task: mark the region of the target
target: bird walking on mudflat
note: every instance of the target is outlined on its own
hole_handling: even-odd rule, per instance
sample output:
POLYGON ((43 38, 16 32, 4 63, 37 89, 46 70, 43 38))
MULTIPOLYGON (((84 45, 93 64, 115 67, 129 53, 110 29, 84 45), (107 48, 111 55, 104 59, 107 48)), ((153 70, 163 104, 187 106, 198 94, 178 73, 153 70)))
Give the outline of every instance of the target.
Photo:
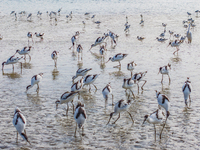
POLYGON ((116 122, 120 117, 120 113, 123 112, 127 112, 130 116, 133 123, 134 123, 134 121, 130 112, 128 112, 128 109, 131 103, 131 102, 129 99, 126 103, 125 100, 121 99, 123 100, 118 101, 115 105, 114 110, 115 111, 110 114, 110 118, 107 124, 109 124, 110 121, 113 116, 114 115, 119 113, 119 115, 117 119, 112 123, 115 124, 116 122))
POLYGON ((189 97, 189 101, 191 105, 191 99, 190 94, 192 89, 191 85, 191 81, 189 79, 189 77, 188 77, 183 86, 182 89, 183 95, 184 93, 185 106, 188 107, 188 102, 187 101, 189 97))
POLYGON ((113 66, 116 67, 120 67, 121 69, 121 65, 120 61, 122 60, 126 57, 127 57, 128 54, 125 54, 119 53, 114 56, 109 58, 109 59, 106 63, 110 61, 110 59, 113 63, 114 62, 118 61, 119 63, 119 65, 117 66, 113 66))
POLYGON ((60 100, 58 100, 54 103, 56 103, 56 111, 58 107, 58 104, 68 103, 67 104, 66 117, 68 115, 69 105, 68 104, 71 100, 71 102, 73 106, 73 115, 74 113, 74 106, 73 101, 74 97, 79 93, 77 92, 70 92, 66 91, 68 92, 63 93, 61 97, 60 96, 60 100))
POLYGON ((149 115, 145 115, 144 118, 144 120, 142 126, 145 122, 146 121, 149 123, 154 125, 155 137, 155 141, 156 139, 156 129, 155 125, 157 124, 161 124, 163 120, 164 116, 165 118, 164 114, 161 109, 157 109, 157 110, 149 115))
POLYGON ((169 74, 169 70, 171 70, 171 64, 167 63, 169 64, 165 66, 159 68, 159 70, 158 74, 161 73, 162 75, 161 83, 163 83, 163 75, 168 75, 169 80, 169 84, 171 80, 169 74))
POLYGON ((82 102, 78 102, 78 103, 75 110, 74 117, 74 118, 76 122, 76 126, 74 136, 76 136, 77 125, 79 128, 79 129, 82 128, 82 136, 83 134, 83 126, 85 122, 85 121, 87 118, 86 112, 84 106, 85 105, 80 103, 82 102))
POLYGON ((143 72, 141 72, 137 73, 132 76, 132 80, 133 80, 136 85, 137 83, 138 89, 138 94, 139 92, 139 82, 144 81, 143 85, 141 87, 142 91, 143 89, 144 84, 145 85, 147 81, 142 79, 144 78, 143 77, 146 75, 147 71, 143 72))
POLYGON ((38 75, 34 75, 31 79, 31 85, 28 85, 26 88, 26 92, 36 84, 37 84, 37 87, 36 92, 39 92, 39 83, 42 79, 43 77, 43 73, 39 73, 38 75))
POLYGON ((15 127, 17 131, 17 135, 16 142, 18 142, 18 134, 20 134, 22 138, 26 141, 31 145, 31 143, 30 143, 26 134, 25 125, 26 127, 26 119, 24 115, 23 115, 21 111, 17 106, 15 109, 13 120, 13 124, 15 127))
POLYGON ((164 129, 166 122, 170 114, 169 110, 170 104, 169 98, 165 95, 160 93, 161 92, 155 91, 156 93, 157 101, 160 109, 160 107, 163 107, 166 111, 166 117, 165 122, 161 131, 160 136, 160 140, 161 138, 163 129, 164 129))
POLYGON ((106 87, 103 88, 102 92, 103 96, 106 101, 108 100, 108 95, 111 94, 112 96, 112 105, 114 105, 113 101, 113 97, 114 97, 112 93, 112 89, 110 84, 109 82, 106 86, 106 87))

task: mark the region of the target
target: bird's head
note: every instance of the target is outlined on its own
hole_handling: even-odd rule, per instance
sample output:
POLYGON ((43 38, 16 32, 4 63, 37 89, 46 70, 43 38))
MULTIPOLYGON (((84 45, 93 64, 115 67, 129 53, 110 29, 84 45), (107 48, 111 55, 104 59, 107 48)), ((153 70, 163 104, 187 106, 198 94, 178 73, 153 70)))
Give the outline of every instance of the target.
POLYGON ((2 71, 3 69, 6 62, 3 62, 2 65, 2 71))
POLYGON ((142 126, 148 118, 150 116, 146 115, 145 114, 143 123, 142 126))
POLYGON ((112 58, 111 56, 106 63, 108 63, 112 58))
POLYGON ((168 66, 171 70, 171 64, 168 63, 168 66))
POLYGON ((23 133, 19 134, 21 135, 24 140, 26 140, 31 146, 31 144, 28 139, 27 135, 23 133))
POLYGON ((28 85, 26 88, 26 93, 31 87, 31 85, 28 85))
POLYGON ((19 52, 20 52, 20 50, 16 50, 16 53, 15 54, 19 52))

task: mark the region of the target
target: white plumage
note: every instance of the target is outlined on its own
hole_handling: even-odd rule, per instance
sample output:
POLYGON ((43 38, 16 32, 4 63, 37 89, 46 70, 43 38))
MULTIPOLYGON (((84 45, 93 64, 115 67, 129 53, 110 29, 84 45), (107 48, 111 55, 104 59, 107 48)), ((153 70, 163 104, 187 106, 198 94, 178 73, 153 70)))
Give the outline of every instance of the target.
MULTIPOLYGON (((22 57, 18 58, 20 57, 14 57, 14 55, 12 56, 8 59, 7 60, 7 61, 2 63, 2 70, 4 70, 4 65, 7 65, 12 64, 13 66, 13 71, 14 69, 14 64, 18 63, 21 58, 24 58, 22 57)), ((22 62, 21 64, 21 70, 22 68, 22 62)))
POLYGON ((90 69, 86 68, 84 69, 80 68, 76 71, 76 75, 72 77, 73 82, 78 76, 82 76, 83 78, 91 69, 92 71, 92 68, 88 68, 90 69))
POLYGON ((182 90, 184 97, 186 107, 188 107, 188 101, 187 101, 189 97, 189 99, 190 103, 191 101, 190 94, 192 89, 191 82, 191 80, 190 82, 188 77, 187 79, 182 87, 182 90))
POLYGON ((39 90, 39 83, 42 79, 43 77, 43 73, 39 73, 38 75, 34 75, 31 79, 31 85, 28 85, 26 88, 26 92, 36 84, 37 84, 37 87, 36 92, 40 91, 39 90))
POLYGON ((169 71, 171 68, 171 64, 167 63, 169 64, 165 66, 159 68, 159 70, 158 74, 161 73, 162 74, 162 78, 161 83, 163 82, 163 75, 168 75, 169 81, 170 84, 170 80, 169 71))
POLYGON ((110 84, 109 82, 106 86, 106 87, 103 88, 102 93, 105 100, 109 99, 108 98, 108 95, 111 94, 112 96, 112 105, 113 103, 113 98, 112 89, 110 84))
POLYGON ((89 92, 91 88, 90 85, 91 83, 96 89, 97 91, 97 87, 92 83, 98 78, 99 74, 95 74, 93 75, 87 75, 84 79, 83 84, 84 82, 84 86, 87 85, 89 85, 89 92))
POLYGON ((56 51, 53 51, 51 55, 51 57, 54 61, 55 65, 55 68, 57 66, 57 62, 58 54, 60 52, 56 51))
POLYGON ((109 59, 106 63, 111 60, 113 62, 114 62, 118 61, 119 63, 120 68, 121 66, 121 65, 120 61, 124 59, 128 54, 125 54, 119 53, 114 56, 109 58, 109 59))

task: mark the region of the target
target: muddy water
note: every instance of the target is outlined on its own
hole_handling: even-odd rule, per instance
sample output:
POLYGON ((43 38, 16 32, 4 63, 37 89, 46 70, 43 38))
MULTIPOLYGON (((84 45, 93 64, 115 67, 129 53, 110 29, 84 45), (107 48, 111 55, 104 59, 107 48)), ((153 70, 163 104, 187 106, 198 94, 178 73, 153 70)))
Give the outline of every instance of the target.
MULTIPOLYGON (((198 76, 200 67, 199 52, 199 18, 195 18, 195 22, 197 27, 191 30, 193 38, 192 44, 183 43, 180 47, 179 55, 172 55, 176 48, 167 47, 169 40, 169 36, 168 29, 185 36, 186 30, 182 25, 182 21, 188 18, 187 15, 178 15, 175 19, 173 15, 150 15, 146 14, 144 17, 145 22, 144 26, 139 26, 140 18, 139 14, 135 15, 128 15, 129 19, 129 24, 131 25, 129 34, 124 34, 125 15, 97 15, 96 19, 102 22, 99 27, 83 15, 75 14, 71 20, 67 22, 65 15, 61 15, 58 19, 57 25, 44 14, 41 20, 34 15, 31 22, 27 21, 25 17, 21 17, 16 22, 13 17, 9 15, 0 15, 0 32, 3 36, 3 40, 0 41, 0 62, 6 61, 16 50, 28 45, 28 40, 26 34, 29 32, 45 32, 44 38, 42 41, 34 36, 34 44, 30 40, 29 45, 34 46, 30 54, 32 60, 21 60, 23 67, 22 72, 18 63, 13 72, 11 64, 6 66, 0 76, 0 96, 1 104, 0 112, 1 116, 0 123, 0 133, 1 137, 0 144, 0 148, 11 149, 27 148, 30 149, 62 149, 66 148, 75 149, 134 149, 138 148, 155 149, 187 149, 192 147, 197 149, 199 146, 199 98, 198 94, 200 82, 198 76), (64 92, 69 91, 72 84, 72 78, 79 67, 86 68, 92 68, 90 74, 100 74, 95 83, 98 89, 96 92, 93 86, 91 92, 88 91, 88 87, 86 85, 80 95, 80 101, 84 102, 88 118, 84 128, 85 135, 81 137, 79 133, 74 138, 75 122, 73 116, 71 103, 68 117, 64 116, 66 109, 66 104, 59 105, 57 112, 54 103, 64 92), (169 97, 171 104, 170 111, 171 115, 163 132, 162 140, 159 140, 160 125, 157 126, 157 133, 155 142, 153 125, 146 123, 144 127, 141 126, 145 115, 150 113, 157 109, 157 102, 155 94, 155 90, 161 91, 169 97), (129 109, 135 122, 133 125, 128 114, 123 113, 117 123, 106 125, 109 118, 109 114, 113 111, 111 96, 106 103, 101 92, 108 82, 111 83, 115 102, 121 99, 131 99, 131 106, 129 109), (144 90, 137 92, 137 85, 133 89, 136 98, 128 97, 122 88, 122 82, 124 78, 130 77, 130 73, 126 68, 127 63, 134 61, 138 64, 133 72, 148 71, 144 79, 147 80, 144 90), (19 107, 27 118, 27 124, 26 131, 32 145, 29 145, 19 137, 19 142, 16 144, 16 130, 12 123, 13 112, 16 106, 19 107), (91 54, 88 50, 97 38, 107 32, 107 28, 120 36, 118 39, 116 47, 111 46, 110 38, 107 41, 107 50, 103 63, 99 55, 99 47, 94 47, 91 54), (193 90, 191 96, 192 100, 191 109, 185 109, 185 106, 181 89, 183 84, 188 76, 192 82, 193 90), (71 43, 70 39, 77 30, 81 32, 78 42, 83 46, 83 60, 78 62, 78 56, 75 49, 69 50, 71 43), (40 86, 39 94, 35 92, 36 86, 25 93, 26 86, 30 84, 30 80, 32 76, 41 72, 45 73, 40 86), (109 57, 113 56, 118 53, 127 53, 128 55, 125 59, 121 61, 122 66, 121 70, 112 67, 118 64, 117 62, 109 62, 105 64, 109 57), (158 72, 159 68, 169 63, 173 66, 170 72, 171 84, 168 83, 168 77, 164 76, 164 83, 160 84, 161 76, 158 72), (163 31, 162 22, 167 23, 166 42, 160 43, 156 39, 163 31), (56 68, 54 63, 50 56, 54 50, 59 51, 59 56, 56 68), (144 36, 145 38, 142 42, 137 40, 136 36, 144 36), (84 29, 82 21, 87 22, 84 29)), ((75 97, 74 103, 77 103, 79 97, 75 97)), ((114 116, 113 122, 118 116, 114 116)))

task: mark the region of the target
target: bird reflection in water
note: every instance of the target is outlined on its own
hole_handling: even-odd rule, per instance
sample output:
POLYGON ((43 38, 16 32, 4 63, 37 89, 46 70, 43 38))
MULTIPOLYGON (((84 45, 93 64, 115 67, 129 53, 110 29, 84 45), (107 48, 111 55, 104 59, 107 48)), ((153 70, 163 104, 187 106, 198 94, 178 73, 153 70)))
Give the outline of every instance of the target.
POLYGON ((41 105, 41 97, 39 96, 39 92, 35 92, 37 93, 31 94, 26 93, 27 96, 27 100, 30 100, 32 103, 37 105, 41 105))
POLYGON ((2 75, 4 76, 8 76, 6 77, 13 79, 21 78, 21 75, 18 73, 13 71, 12 73, 4 73, 4 71, 2 71, 2 75))
POLYGON ((95 53, 91 51, 90 52, 92 55, 93 56, 96 58, 94 59, 101 60, 100 63, 97 64, 99 64, 101 69, 104 69, 106 67, 105 63, 106 65, 105 60, 105 55, 104 54, 100 55, 102 54, 95 53))
POLYGON ((26 62, 22 63, 22 67, 26 69, 32 69, 32 65, 29 60, 29 62, 24 61, 26 62))
POLYGON ((59 72, 57 68, 58 67, 54 67, 53 71, 52 72, 53 80, 56 80, 58 75, 59 75, 59 72))

